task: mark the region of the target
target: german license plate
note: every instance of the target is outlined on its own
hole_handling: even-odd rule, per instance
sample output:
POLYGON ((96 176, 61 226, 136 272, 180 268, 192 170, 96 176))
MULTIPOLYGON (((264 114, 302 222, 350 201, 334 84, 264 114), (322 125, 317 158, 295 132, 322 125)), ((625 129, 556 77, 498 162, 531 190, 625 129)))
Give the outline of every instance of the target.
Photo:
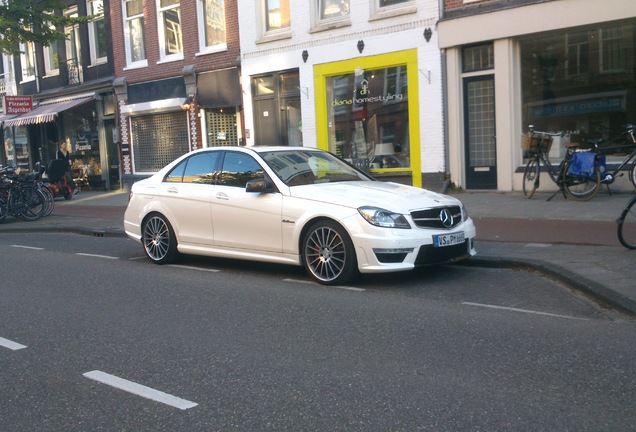
POLYGON ((433 236, 434 243, 434 247, 438 248, 443 247, 451 246, 463 243, 465 240, 465 232, 458 232, 454 233, 433 236))

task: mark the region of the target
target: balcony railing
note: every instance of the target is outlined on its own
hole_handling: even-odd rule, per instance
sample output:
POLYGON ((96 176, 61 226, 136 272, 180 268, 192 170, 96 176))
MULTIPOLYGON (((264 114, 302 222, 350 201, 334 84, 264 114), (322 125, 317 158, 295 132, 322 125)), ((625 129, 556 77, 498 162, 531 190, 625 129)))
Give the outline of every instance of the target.
POLYGON ((78 63, 76 59, 70 59, 64 62, 60 62, 59 67, 59 78, 61 85, 67 86, 68 85, 77 85, 81 84, 83 80, 81 67, 78 63))

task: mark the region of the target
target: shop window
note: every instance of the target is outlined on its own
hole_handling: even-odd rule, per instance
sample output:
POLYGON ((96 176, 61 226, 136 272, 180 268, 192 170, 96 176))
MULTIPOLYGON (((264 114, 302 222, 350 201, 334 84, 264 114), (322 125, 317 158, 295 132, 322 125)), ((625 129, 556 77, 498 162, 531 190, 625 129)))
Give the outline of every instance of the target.
POLYGON ((410 160, 408 118, 408 95, 406 66, 399 66, 369 70, 356 69, 353 73, 326 78, 328 121, 330 125, 329 150, 363 168, 376 168, 381 169, 410 167, 410 160))
POLYGON ((143 12, 143 0, 123 0, 123 16, 125 25, 124 30, 127 66, 129 67, 136 67, 147 66, 147 60, 145 46, 145 22, 143 12))
POLYGON ((464 47, 462 51, 462 70, 464 73, 492 69, 494 68, 494 48, 492 43, 488 43, 480 45, 464 47))
POLYGON ((188 124, 185 112, 170 113, 135 117, 131 118, 132 149, 135 173, 154 173, 178 157, 189 151, 188 124))
MULTIPOLYGON (((636 118, 636 104, 630 90, 636 87, 636 62, 634 46, 634 27, 636 20, 629 22, 608 24, 601 28, 590 26, 545 33, 522 38, 520 44, 522 78, 521 82, 522 98, 522 126, 525 130, 530 123, 540 130, 565 132, 564 140, 582 142, 591 137, 605 137, 617 134, 622 126, 636 118)), ((551 156, 560 156, 563 152, 563 146, 557 143, 552 146, 551 156)))
POLYGON ((198 0, 198 22, 199 28, 200 52, 217 52, 227 49, 226 34, 226 29, 224 0, 198 0))
POLYGON ((95 18, 89 21, 88 26, 90 55, 91 59, 91 64, 96 64, 105 63, 107 59, 106 31, 103 4, 103 0, 87 0, 87 9, 88 15, 95 15, 95 18))
POLYGON ((180 13, 180 0, 157 0, 157 4, 159 40, 161 59, 167 61, 183 59, 182 31, 180 13))

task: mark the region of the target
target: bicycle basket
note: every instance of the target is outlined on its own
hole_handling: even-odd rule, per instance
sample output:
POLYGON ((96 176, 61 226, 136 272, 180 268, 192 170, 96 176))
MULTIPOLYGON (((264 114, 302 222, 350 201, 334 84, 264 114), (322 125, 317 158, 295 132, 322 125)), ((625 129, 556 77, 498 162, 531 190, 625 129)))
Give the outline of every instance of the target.
POLYGON ((521 142, 522 149, 524 153, 537 153, 541 152, 548 153, 550 150, 552 145, 553 139, 551 136, 533 135, 529 135, 523 134, 521 142))

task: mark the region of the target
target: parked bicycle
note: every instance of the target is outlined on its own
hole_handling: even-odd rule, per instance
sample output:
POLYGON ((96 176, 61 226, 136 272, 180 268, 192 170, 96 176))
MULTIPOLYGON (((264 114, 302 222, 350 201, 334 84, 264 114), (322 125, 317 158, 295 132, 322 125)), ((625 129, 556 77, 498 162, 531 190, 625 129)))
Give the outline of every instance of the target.
POLYGON ((617 232, 620 243, 625 247, 632 250, 636 249, 636 195, 634 195, 626 205, 617 221, 617 232))
POLYGON ((605 155, 616 154, 616 152, 626 153, 623 160, 615 169, 606 171, 601 180, 601 183, 607 185, 609 193, 609 185, 615 182, 616 178, 623 175, 622 170, 630 164, 629 173, 629 179, 636 189, 636 125, 628 124, 624 128, 619 135, 612 138, 605 139, 589 140, 588 143, 592 147, 592 151, 598 154, 597 159, 602 163, 601 158, 605 155))
POLYGON ((9 167, 5 168, 0 168, 0 222, 10 214, 26 221, 33 221, 43 217, 47 210, 47 205, 46 200, 42 192, 33 185, 34 175, 22 176, 18 174, 14 168, 9 167))
POLYGON ((550 162, 549 153, 554 137, 563 135, 559 133, 555 133, 536 131, 530 125, 528 135, 524 135, 522 142, 522 149, 528 155, 529 159, 524 170, 522 187, 525 196, 531 199, 540 184, 541 164, 552 181, 558 186, 558 190, 548 198, 548 202, 560 191, 564 197, 568 196, 579 201, 585 201, 590 199, 597 193, 601 179, 599 167, 595 165, 596 160, 589 150, 581 150, 576 143, 565 144, 566 150, 565 156, 556 167, 550 162))

